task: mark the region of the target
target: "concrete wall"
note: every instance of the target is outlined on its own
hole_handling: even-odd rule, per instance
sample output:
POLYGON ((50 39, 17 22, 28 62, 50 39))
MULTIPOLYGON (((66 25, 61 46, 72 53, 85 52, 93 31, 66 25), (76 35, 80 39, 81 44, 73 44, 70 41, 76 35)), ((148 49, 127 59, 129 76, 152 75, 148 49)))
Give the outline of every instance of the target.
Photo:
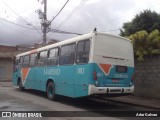
POLYGON ((141 62, 136 61, 135 64, 135 92, 134 94, 138 96, 143 96, 152 98, 156 98, 160 99, 160 55, 156 55, 158 56, 145 57, 145 61, 141 62))

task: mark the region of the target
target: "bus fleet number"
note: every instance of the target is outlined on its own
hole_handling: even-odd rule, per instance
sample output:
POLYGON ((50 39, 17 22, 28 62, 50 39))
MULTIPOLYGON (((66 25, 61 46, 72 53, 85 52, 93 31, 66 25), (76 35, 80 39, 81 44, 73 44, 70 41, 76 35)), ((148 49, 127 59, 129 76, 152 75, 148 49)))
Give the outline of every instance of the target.
POLYGON ((77 70, 77 74, 84 74, 85 70, 84 68, 78 68, 77 70))

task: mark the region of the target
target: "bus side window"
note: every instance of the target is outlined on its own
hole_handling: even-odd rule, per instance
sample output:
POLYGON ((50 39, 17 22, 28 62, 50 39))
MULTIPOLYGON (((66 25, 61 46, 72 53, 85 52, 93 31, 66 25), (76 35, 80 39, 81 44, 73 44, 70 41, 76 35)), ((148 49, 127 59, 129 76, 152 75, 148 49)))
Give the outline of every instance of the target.
POLYGON ((30 57, 30 64, 29 62, 30 67, 34 67, 36 64, 37 57, 37 53, 33 53, 35 54, 31 54, 30 57))
POLYGON ((61 47, 61 53, 59 63, 61 65, 69 65, 74 64, 75 58, 75 42, 74 44, 66 45, 61 47))
POLYGON ((78 43, 77 47, 77 51, 76 62, 78 64, 88 63, 89 59, 90 44, 90 41, 88 40, 84 41, 82 41, 78 43))
POLYGON ((29 61, 30 57, 31 56, 28 55, 24 56, 23 61, 23 65, 21 66, 25 67, 29 67, 29 61))
POLYGON ((18 68, 22 68, 23 60, 23 56, 21 56, 19 60, 18 68))
POLYGON ((58 59, 59 53, 58 55, 59 51, 59 48, 54 48, 49 50, 48 59, 47 65, 58 65, 58 59))
POLYGON ((38 66, 43 66, 47 65, 47 51, 42 51, 39 53, 38 66))

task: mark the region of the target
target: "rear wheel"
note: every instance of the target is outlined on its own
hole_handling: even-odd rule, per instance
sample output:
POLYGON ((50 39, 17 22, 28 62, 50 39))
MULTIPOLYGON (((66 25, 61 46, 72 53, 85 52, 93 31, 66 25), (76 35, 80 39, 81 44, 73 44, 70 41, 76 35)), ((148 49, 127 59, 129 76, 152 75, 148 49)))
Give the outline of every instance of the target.
POLYGON ((53 82, 49 82, 47 86, 47 95, 48 99, 52 100, 56 100, 55 89, 55 84, 53 82))
POLYGON ((23 91, 24 89, 21 78, 18 82, 18 84, 19 90, 23 91))

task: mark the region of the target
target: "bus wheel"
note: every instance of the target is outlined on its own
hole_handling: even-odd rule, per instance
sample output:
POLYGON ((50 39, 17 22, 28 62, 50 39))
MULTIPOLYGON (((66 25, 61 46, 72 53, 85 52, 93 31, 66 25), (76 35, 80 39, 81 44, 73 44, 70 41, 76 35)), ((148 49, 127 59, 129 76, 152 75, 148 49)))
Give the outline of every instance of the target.
POLYGON ((18 86, 21 91, 25 90, 24 89, 23 85, 22 84, 22 80, 19 80, 18 82, 18 86))
POLYGON ((55 84, 53 82, 49 82, 47 86, 47 95, 48 99, 52 100, 56 100, 55 89, 55 84))

